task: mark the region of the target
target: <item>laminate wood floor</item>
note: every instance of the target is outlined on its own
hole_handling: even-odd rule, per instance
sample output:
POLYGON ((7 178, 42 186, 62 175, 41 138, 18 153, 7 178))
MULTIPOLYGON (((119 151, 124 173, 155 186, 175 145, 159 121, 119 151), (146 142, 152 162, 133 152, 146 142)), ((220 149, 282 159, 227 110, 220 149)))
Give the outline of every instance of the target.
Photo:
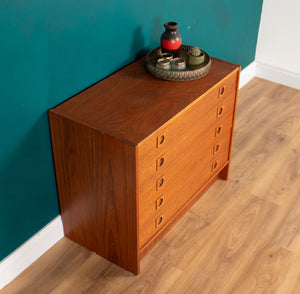
POLYGON ((228 181, 218 180, 185 215, 143 259, 141 265, 141 276, 136 276, 114 265, 86 249, 65 238, 60 241, 0 292, 2 294, 86 293, 90 294, 145 293, 157 294, 161 293, 180 294, 241 294, 245 293, 300 294, 300 91, 260 79, 255 78, 240 90, 235 127, 230 173, 228 181))

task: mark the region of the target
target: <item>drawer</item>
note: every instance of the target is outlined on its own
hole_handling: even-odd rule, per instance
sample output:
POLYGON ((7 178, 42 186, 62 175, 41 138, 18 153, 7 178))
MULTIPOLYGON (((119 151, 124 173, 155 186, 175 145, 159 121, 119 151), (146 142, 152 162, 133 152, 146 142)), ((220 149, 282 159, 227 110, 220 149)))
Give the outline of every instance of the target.
POLYGON ((214 101, 219 101, 225 99, 226 99, 232 94, 230 93, 236 92, 237 88, 237 81, 238 77, 237 73, 233 73, 222 80, 209 90, 206 94, 214 101))
POLYGON ((157 190, 157 186, 152 187, 153 189, 146 191, 140 195, 139 200, 140 247, 144 245, 156 232, 160 230, 166 222, 170 220, 179 209, 191 198, 198 192, 201 187, 225 165, 228 160, 229 152, 231 129, 227 133, 217 140, 205 150, 206 157, 200 152, 190 152, 185 158, 190 164, 185 164, 181 162, 177 162, 171 169, 167 169, 164 177, 164 186, 161 190, 157 190), (215 150, 217 145, 219 149, 215 150))
POLYGON ((215 119, 211 126, 203 130, 199 128, 197 136, 194 134, 187 139, 185 136, 169 138, 171 143, 169 148, 165 148, 155 157, 146 162, 145 159, 139 157, 137 165, 138 166, 139 182, 139 191, 142 192, 150 186, 156 177, 165 173, 165 170, 170 168, 179 161, 185 162, 188 165, 188 162, 185 158, 189 151, 190 150, 197 146, 197 152, 204 153, 208 146, 213 145, 215 140, 231 129, 232 125, 233 116, 230 111, 225 118, 226 112, 221 117, 217 118, 217 112, 222 106, 224 110, 224 103, 221 106, 215 107, 213 112, 215 119))

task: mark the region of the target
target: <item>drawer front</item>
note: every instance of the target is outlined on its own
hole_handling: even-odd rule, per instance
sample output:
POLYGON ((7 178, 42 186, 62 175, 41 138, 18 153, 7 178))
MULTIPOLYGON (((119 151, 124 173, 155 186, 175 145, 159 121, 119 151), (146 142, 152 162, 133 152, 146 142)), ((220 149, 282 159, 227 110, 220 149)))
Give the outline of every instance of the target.
MULTIPOLYGON (((153 184, 154 179, 163 174, 169 169, 171 169, 176 163, 181 161, 188 166, 190 159, 185 158, 191 150, 195 149, 199 152, 205 154, 205 151, 208 147, 213 145, 216 140, 231 129, 233 117, 232 112, 228 112, 227 117, 223 116, 215 119, 211 126, 202 130, 200 126, 199 131, 197 135, 192 135, 187 139, 186 135, 170 139, 172 143, 168 148, 164 148, 158 155, 147 162, 144 161, 143 164, 138 160, 139 188, 140 193, 142 193, 146 190, 148 190, 148 186, 153 184)), ((215 107, 214 111, 211 111, 216 118, 218 107, 215 107)))
POLYGON ((160 230, 188 200, 199 191, 201 187, 227 163, 229 154, 229 149, 231 138, 231 129, 215 140, 212 144, 202 151, 199 149, 195 148, 186 153, 182 160, 176 161, 172 168, 166 169, 164 174, 156 179, 154 184, 150 186, 144 192, 140 194, 139 201, 140 247, 142 247, 156 232, 160 230))
POLYGON ((168 167, 161 173, 157 173, 157 174, 148 185, 143 187, 143 189, 139 189, 139 206, 141 210, 146 207, 155 200, 158 196, 166 191, 171 189, 178 185, 184 185, 183 182, 196 172, 199 174, 203 167, 203 165, 211 161, 216 157, 228 153, 231 140, 231 127, 220 137, 216 137, 211 142, 204 150, 200 148, 192 148, 181 154, 181 157, 168 167))
POLYGON ((235 98, 238 73, 234 72, 216 85, 206 93, 200 97, 184 110, 174 117, 151 135, 139 144, 138 153, 138 158, 139 166, 142 167, 153 159, 155 159, 167 149, 172 148, 173 144, 177 144, 176 146, 186 143, 187 146, 189 141, 198 136, 214 123, 216 119, 221 119, 234 112, 235 98))
POLYGON ((219 83, 156 131, 137 146, 137 161, 139 212, 139 248, 145 245, 176 213, 187 201, 193 197, 210 178, 220 171, 229 160, 229 153, 232 135, 232 127, 234 115, 237 79, 237 73, 233 73, 219 83))

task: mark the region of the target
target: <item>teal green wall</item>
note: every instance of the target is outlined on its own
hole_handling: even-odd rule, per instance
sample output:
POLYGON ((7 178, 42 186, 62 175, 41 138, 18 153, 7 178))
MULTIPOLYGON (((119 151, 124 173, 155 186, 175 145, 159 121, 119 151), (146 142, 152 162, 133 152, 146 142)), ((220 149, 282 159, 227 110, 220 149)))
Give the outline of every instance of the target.
POLYGON ((154 0, 145 2, 140 0, 58 0, 0 0, 0 86, 0 138, 0 261, 59 214, 47 116, 47 110, 94 83, 143 55, 149 50, 159 46, 159 38, 163 31, 163 23, 172 20, 179 22, 183 43, 198 46, 214 56, 246 66, 254 60, 262 0, 212 0, 204 1, 192 0, 188 1, 170 0, 160 1, 154 0))

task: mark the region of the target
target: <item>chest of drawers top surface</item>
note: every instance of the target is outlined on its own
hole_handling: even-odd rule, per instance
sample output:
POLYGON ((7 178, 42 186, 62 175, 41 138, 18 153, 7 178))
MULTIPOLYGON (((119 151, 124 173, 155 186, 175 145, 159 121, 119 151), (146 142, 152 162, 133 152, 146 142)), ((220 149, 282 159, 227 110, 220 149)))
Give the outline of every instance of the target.
POLYGON ((212 58, 212 65, 208 74, 199 80, 180 82, 165 81, 154 77, 148 73, 144 66, 144 58, 133 63, 117 72, 105 79, 97 83, 51 110, 52 111, 65 117, 134 145, 138 144, 173 117, 184 109, 234 71, 238 70, 240 66, 217 59, 212 58))

